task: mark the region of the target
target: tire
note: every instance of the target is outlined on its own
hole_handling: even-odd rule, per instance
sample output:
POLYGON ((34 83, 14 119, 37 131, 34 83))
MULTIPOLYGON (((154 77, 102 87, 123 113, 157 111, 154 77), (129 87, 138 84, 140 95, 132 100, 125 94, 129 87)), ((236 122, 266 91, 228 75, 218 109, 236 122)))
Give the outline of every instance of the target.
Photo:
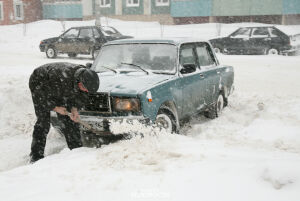
POLYGON ((176 119, 173 113, 167 108, 160 108, 157 115, 155 123, 156 126, 162 129, 165 129, 167 132, 172 133, 177 133, 176 119))
POLYGON ((91 52, 93 60, 94 58, 95 60, 98 54, 99 54, 99 50, 96 50, 94 47, 91 52))
POLYGON ((204 113, 204 116, 211 119, 214 119, 220 116, 221 113, 223 108, 224 108, 225 102, 224 98, 222 94, 219 94, 219 95, 216 102, 213 105, 209 110, 204 113))
POLYGON ((46 50, 46 54, 47 58, 51 58, 52 59, 57 57, 57 52, 55 48, 53 47, 48 47, 46 50))
POLYGON ((68 56, 72 58, 76 57, 78 55, 75 53, 68 53, 68 56))
POLYGON ((217 48, 214 48, 215 53, 222 53, 221 49, 216 47, 217 48))
POLYGON ((270 55, 278 55, 279 53, 279 51, 275 48, 271 48, 267 50, 267 54, 270 55))

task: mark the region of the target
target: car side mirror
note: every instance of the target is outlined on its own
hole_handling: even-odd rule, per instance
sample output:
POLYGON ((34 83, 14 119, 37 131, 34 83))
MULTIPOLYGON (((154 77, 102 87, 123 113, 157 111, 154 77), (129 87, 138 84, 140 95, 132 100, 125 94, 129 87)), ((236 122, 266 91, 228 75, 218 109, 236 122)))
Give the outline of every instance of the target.
POLYGON ((196 71, 196 65, 194 64, 183 64, 182 67, 183 67, 180 71, 181 74, 185 74, 192 73, 196 71))
POLYGON ((92 67, 92 63, 86 63, 86 68, 90 69, 92 67))

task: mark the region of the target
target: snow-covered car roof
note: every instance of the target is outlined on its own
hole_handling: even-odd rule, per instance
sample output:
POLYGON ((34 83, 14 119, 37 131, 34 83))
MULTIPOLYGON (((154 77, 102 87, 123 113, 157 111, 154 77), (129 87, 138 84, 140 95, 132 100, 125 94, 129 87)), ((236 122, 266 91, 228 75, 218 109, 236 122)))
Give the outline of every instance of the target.
POLYGON ((238 27, 241 28, 247 28, 264 27, 274 27, 278 29, 284 33, 288 35, 293 35, 300 34, 299 31, 299 27, 295 26, 276 25, 259 24, 246 24, 243 26, 238 27))
POLYGON ((130 44, 135 43, 133 44, 143 43, 147 43, 151 44, 155 43, 160 44, 168 44, 179 45, 183 43, 196 42, 209 42, 206 40, 197 38, 183 37, 175 37, 173 38, 142 38, 126 39, 111 41, 106 43, 105 45, 120 44, 130 44))

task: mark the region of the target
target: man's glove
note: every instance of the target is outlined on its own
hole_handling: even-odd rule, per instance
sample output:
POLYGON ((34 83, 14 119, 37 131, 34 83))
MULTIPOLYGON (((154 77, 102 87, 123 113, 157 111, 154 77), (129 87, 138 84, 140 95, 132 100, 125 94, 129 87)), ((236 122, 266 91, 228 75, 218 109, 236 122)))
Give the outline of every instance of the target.
POLYGON ((80 118, 77 108, 73 107, 72 107, 70 116, 71 120, 73 120, 75 122, 79 122, 80 118))
POLYGON ((68 113, 66 108, 64 107, 56 107, 52 110, 62 115, 67 115, 68 113))

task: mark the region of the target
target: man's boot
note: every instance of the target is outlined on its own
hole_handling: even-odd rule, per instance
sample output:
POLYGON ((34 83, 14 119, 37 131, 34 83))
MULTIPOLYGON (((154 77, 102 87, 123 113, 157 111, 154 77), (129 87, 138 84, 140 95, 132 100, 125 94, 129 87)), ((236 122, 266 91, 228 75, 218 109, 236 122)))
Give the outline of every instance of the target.
POLYGON ((33 163, 45 157, 43 155, 30 153, 30 163, 33 163))

